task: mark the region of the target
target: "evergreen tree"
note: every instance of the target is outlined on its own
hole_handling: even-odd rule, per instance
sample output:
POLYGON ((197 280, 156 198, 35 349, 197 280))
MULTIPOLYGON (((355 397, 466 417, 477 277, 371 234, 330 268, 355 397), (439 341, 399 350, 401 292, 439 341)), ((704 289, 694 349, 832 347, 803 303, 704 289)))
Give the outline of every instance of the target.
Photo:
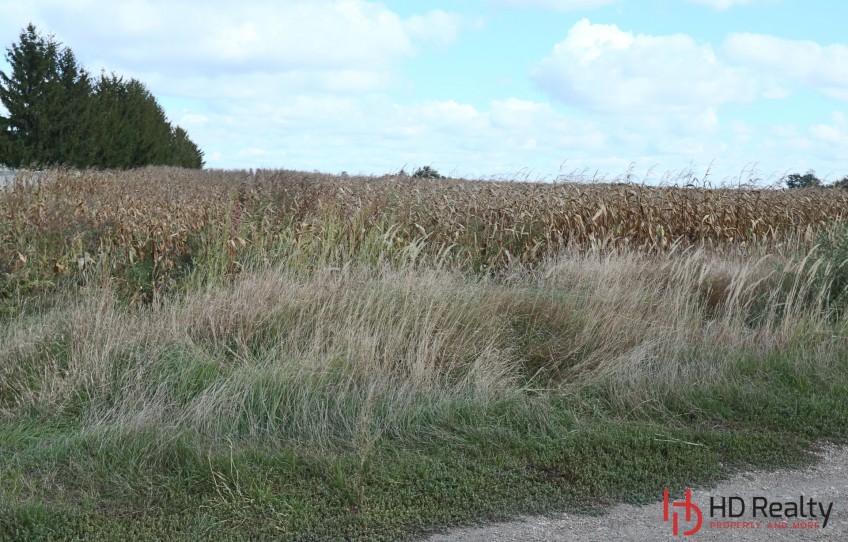
POLYGON ((94 90, 92 81, 87 71, 79 66, 72 51, 66 47, 59 58, 58 65, 58 83, 55 87, 50 116, 55 124, 55 138, 52 143, 55 153, 53 163, 65 164, 77 167, 85 167, 93 165, 93 147, 90 140, 93 127, 93 120, 95 113, 93 96, 94 90))
POLYGON ((143 85, 135 80, 126 81, 114 74, 108 76, 103 73, 96 86, 96 108, 99 114, 97 136, 97 163, 110 168, 130 168, 145 165, 162 165, 168 163, 168 156, 156 150, 167 143, 167 137, 170 132, 164 113, 143 85))
POLYGON ((203 153, 194 142, 189 139, 187 132, 178 126, 173 133, 173 140, 174 154, 177 160, 177 165, 187 168, 202 168, 203 164, 203 153))
POLYGON ((20 43, 12 45, 5 55, 12 68, 10 76, 0 71, 0 98, 9 115, 0 117, 0 163, 13 167, 62 164, 78 167, 131 168, 146 165, 173 165, 198 168, 203 166, 203 154, 181 128, 171 126, 162 108, 143 83, 134 79, 125 82, 120 76, 102 74, 98 81, 93 82, 87 71, 78 64, 72 50, 63 48, 52 37, 42 38, 31 23, 20 35, 20 43))
POLYGON ((38 34, 34 26, 30 24, 20 35, 20 43, 12 45, 7 51, 6 58, 12 69, 10 77, 0 71, 0 100, 7 111, 7 116, 2 118, 2 133, 0 133, 0 162, 13 167, 26 166, 43 161, 42 150, 45 145, 44 137, 49 129, 49 115, 50 89, 55 80, 57 72, 57 45, 53 39, 45 39, 38 34))

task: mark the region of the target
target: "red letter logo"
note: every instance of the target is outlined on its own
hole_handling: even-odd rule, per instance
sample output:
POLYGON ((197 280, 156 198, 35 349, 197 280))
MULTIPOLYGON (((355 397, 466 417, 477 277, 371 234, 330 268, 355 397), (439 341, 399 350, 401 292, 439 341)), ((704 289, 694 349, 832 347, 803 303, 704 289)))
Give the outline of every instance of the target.
MULTIPOLYGON (((683 532, 683 536, 689 536, 695 534, 700 530, 702 523, 702 513, 699 507, 691 501, 691 489, 687 488, 685 492, 685 500, 682 502, 672 502, 672 507, 683 507, 685 510, 685 522, 692 522, 692 511, 696 514, 695 525, 692 529, 683 532)), ((664 491, 664 521, 669 522, 669 492, 666 488, 664 491)), ((672 529, 673 535, 677 536, 679 531, 678 520, 678 512, 672 511, 672 529)))

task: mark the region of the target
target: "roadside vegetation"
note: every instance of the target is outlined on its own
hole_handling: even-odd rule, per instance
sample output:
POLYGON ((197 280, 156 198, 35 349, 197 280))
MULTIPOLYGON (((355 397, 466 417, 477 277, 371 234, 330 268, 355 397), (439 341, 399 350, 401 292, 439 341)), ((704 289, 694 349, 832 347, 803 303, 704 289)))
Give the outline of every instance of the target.
POLYGON ((563 509, 597 511, 617 501, 654 502, 663 491, 712 482, 744 466, 774 467, 798 464, 819 440, 844 442, 848 423, 848 337, 845 314, 848 280, 848 191, 811 188, 797 190, 661 188, 624 184, 544 184, 459 181, 430 176, 357 178, 284 171, 230 172, 150 168, 124 172, 51 170, 34 179, 21 172, 0 202, 0 540, 242 540, 410 540, 453 525, 563 509))

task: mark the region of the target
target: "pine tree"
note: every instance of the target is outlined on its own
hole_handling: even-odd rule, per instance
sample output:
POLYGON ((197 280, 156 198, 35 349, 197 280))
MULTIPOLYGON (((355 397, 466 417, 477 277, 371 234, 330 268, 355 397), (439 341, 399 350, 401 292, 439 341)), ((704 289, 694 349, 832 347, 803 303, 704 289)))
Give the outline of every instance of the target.
POLYGON ((12 45, 5 56, 12 69, 10 77, 0 71, 0 99, 8 114, 2 118, 2 133, 0 133, 0 163, 13 167, 26 166, 43 161, 42 150, 45 144, 43 137, 50 124, 49 120, 50 84, 55 80, 57 71, 58 45, 52 38, 45 39, 39 34, 31 23, 20 35, 20 43, 12 45))
POLYGON ((93 84, 87 71, 79 66, 72 51, 66 48, 61 54, 58 64, 58 81, 54 88, 55 95, 51 102, 54 108, 50 115, 56 127, 55 138, 55 163, 65 164, 77 167, 86 167, 92 165, 94 152, 91 139, 93 118, 96 113, 93 100, 93 84))
POLYGON ((64 48, 51 37, 43 38, 31 23, 20 35, 20 42, 7 49, 6 57, 12 69, 10 76, 0 71, 0 98, 8 116, 0 116, 0 164, 14 167, 38 165, 68 165, 78 167, 130 168, 148 165, 173 165, 198 168, 203 166, 203 154, 181 128, 171 126, 161 106, 143 83, 134 79, 127 81, 114 74, 103 74, 95 83, 69 48, 64 48))
POLYGON ((173 133, 173 140, 174 154, 177 161, 177 165, 187 168, 202 168, 204 163, 203 160, 203 153, 194 142, 190 140, 186 131, 177 125, 173 133))
MULTIPOLYGON (((134 79, 126 81, 114 74, 108 76, 103 74, 96 85, 95 100, 99 123, 95 129, 98 152, 96 162, 104 167, 117 168, 131 168, 146 165, 183 165, 186 161, 180 154, 175 142, 174 130, 168 122, 164 111, 143 83, 134 79)), ((196 161, 195 167, 201 167, 202 162, 196 161)))

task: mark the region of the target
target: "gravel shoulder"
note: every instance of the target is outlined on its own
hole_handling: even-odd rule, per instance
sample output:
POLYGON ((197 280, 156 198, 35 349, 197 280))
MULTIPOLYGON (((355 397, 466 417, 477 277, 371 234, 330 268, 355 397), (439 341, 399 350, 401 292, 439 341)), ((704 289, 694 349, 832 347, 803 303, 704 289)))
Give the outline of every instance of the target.
MULTIPOLYGON (((696 523, 684 521, 683 508, 677 508, 680 514, 679 535, 672 535, 672 523, 663 521, 664 507, 661 492, 656 503, 643 506, 619 504, 601 516, 588 516, 563 513, 545 517, 529 517, 519 521, 474 528, 465 528, 431 536, 425 542, 564 541, 618 541, 677 540, 719 541, 848 540, 848 447, 826 444, 813 451, 820 460, 804 469, 748 472, 739 473, 713 488, 692 490, 691 499, 702 510, 703 522, 699 532, 683 537, 683 531, 694 527, 696 523), (813 499, 812 511, 818 518, 787 517, 788 528, 769 528, 761 510, 753 517, 754 497, 769 499, 765 511, 778 502, 785 512, 797 507, 798 513, 809 513, 809 500, 813 499), (721 497, 742 497, 734 502, 734 512, 740 511, 739 502, 745 503, 745 513, 735 518, 710 517, 710 497, 717 503, 721 497), (819 528, 793 528, 793 521, 818 521, 819 528), (826 527, 821 527, 823 521, 818 503, 826 507, 833 502, 826 527), (726 524, 710 526, 710 521, 737 522, 733 527, 726 524), (802 494, 804 504, 795 506, 802 494), (759 527, 744 522, 759 522, 759 527)), ((756 505, 762 505, 764 500, 757 500, 756 505)))

